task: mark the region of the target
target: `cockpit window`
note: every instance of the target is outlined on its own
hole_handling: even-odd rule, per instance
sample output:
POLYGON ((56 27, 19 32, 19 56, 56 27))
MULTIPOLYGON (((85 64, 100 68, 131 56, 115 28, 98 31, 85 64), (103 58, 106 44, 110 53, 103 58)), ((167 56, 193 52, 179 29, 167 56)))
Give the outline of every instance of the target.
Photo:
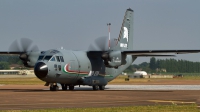
POLYGON ((51 61, 55 61, 55 57, 53 57, 49 60, 51 61))
POLYGON ((62 62, 64 62, 64 60, 62 56, 60 56, 61 63, 62 62))
POLYGON ((38 60, 42 60, 44 57, 45 56, 39 56, 38 60))
POLYGON ((60 60, 59 56, 56 56, 57 61, 60 62, 60 60))
POLYGON ((52 56, 45 56, 44 60, 50 60, 52 56))

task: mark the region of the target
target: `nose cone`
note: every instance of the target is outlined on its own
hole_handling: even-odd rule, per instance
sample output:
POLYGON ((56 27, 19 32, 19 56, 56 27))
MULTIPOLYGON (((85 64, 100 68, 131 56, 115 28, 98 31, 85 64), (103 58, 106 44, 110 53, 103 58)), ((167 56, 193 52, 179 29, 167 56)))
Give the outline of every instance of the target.
POLYGON ((42 62, 37 62, 39 63, 36 63, 34 70, 35 75, 39 78, 43 78, 47 76, 48 72, 48 68, 46 64, 42 62))

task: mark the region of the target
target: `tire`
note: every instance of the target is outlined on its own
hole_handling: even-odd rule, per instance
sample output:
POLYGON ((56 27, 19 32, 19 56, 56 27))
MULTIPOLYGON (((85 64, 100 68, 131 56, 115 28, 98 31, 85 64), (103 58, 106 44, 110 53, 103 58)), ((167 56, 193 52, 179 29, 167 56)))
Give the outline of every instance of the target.
POLYGON ((62 88, 63 91, 67 90, 67 85, 65 84, 61 84, 62 88))
POLYGON ((105 88, 105 86, 103 85, 101 86, 99 86, 99 90, 104 90, 105 88))
POLYGON ((50 91, 55 91, 53 87, 50 86, 50 91))
POLYGON ((92 86, 93 88, 93 90, 98 90, 100 88, 96 85, 92 86))
POLYGON ((74 90, 74 86, 72 85, 70 85, 69 88, 69 90, 74 90))
POLYGON ((50 86, 50 91, 55 91, 59 90, 59 87, 56 85, 52 85, 54 86, 50 86))

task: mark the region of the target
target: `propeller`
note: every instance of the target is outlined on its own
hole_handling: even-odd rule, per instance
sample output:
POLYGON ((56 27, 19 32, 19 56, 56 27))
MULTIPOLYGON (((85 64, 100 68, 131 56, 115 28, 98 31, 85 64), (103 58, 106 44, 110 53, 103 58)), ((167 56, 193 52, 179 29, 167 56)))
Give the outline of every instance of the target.
MULTIPOLYGON (((103 36, 105 37, 100 37, 94 40, 95 41, 91 44, 90 45, 88 49, 90 51, 88 52, 89 56, 92 56, 89 58, 95 58, 93 59, 94 63, 99 63, 103 61, 104 65, 108 67, 116 67, 120 65, 121 63, 121 52, 119 51, 113 51, 112 48, 116 46, 116 44, 117 44, 115 39, 111 39, 110 42, 110 47, 111 49, 109 49, 109 42, 108 37, 103 36), (111 64, 112 58, 113 57, 118 57, 116 62, 112 62, 111 64), (102 61, 98 60, 100 57, 102 61)), ((100 63, 99 65, 101 65, 100 63)))
POLYGON ((25 52, 23 53, 30 51, 28 52, 32 51, 36 51, 34 52, 39 51, 38 47, 36 45, 32 45, 33 41, 27 38, 22 38, 19 40, 15 40, 11 45, 9 48, 9 51, 12 52, 16 51, 17 52, 25 52))
POLYGON ((16 40, 10 45, 9 50, 11 52, 18 52, 19 54, 19 58, 24 62, 22 63, 26 66, 30 66, 28 64, 28 60, 30 63, 30 61, 29 57, 31 52, 35 52, 39 51, 38 47, 36 45, 32 45, 33 43, 34 42, 30 39, 26 38, 21 38, 20 40, 16 40))
MULTIPOLYGON (((104 36, 103 37, 99 37, 95 39, 93 43, 91 44, 90 45, 88 49, 90 51, 108 51, 109 49, 109 42, 108 37, 104 36)), ((114 47, 116 44, 115 40, 113 39, 111 39, 110 42, 110 48, 114 47)))

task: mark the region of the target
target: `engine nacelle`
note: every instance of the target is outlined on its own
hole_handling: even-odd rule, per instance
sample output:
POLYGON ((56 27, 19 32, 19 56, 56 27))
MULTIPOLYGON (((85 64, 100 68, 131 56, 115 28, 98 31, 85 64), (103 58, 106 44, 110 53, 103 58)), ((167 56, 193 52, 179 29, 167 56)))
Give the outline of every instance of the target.
POLYGON ((89 76, 85 77, 82 77, 79 81, 80 84, 92 86, 95 85, 103 86, 107 85, 107 82, 103 76, 89 76))
POLYGON ((111 51, 111 52, 103 54, 102 57, 104 60, 104 64, 105 62, 106 67, 115 67, 116 68, 122 65, 126 64, 126 55, 122 54, 121 51, 111 51))
POLYGON ((37 60, 39 56, 40 52, 39 51, 37 52, 32 52, 24 53, 20 54, 19 58, 21 59, 25 67, 34 67, 36 62, 37 62, 37 60))

